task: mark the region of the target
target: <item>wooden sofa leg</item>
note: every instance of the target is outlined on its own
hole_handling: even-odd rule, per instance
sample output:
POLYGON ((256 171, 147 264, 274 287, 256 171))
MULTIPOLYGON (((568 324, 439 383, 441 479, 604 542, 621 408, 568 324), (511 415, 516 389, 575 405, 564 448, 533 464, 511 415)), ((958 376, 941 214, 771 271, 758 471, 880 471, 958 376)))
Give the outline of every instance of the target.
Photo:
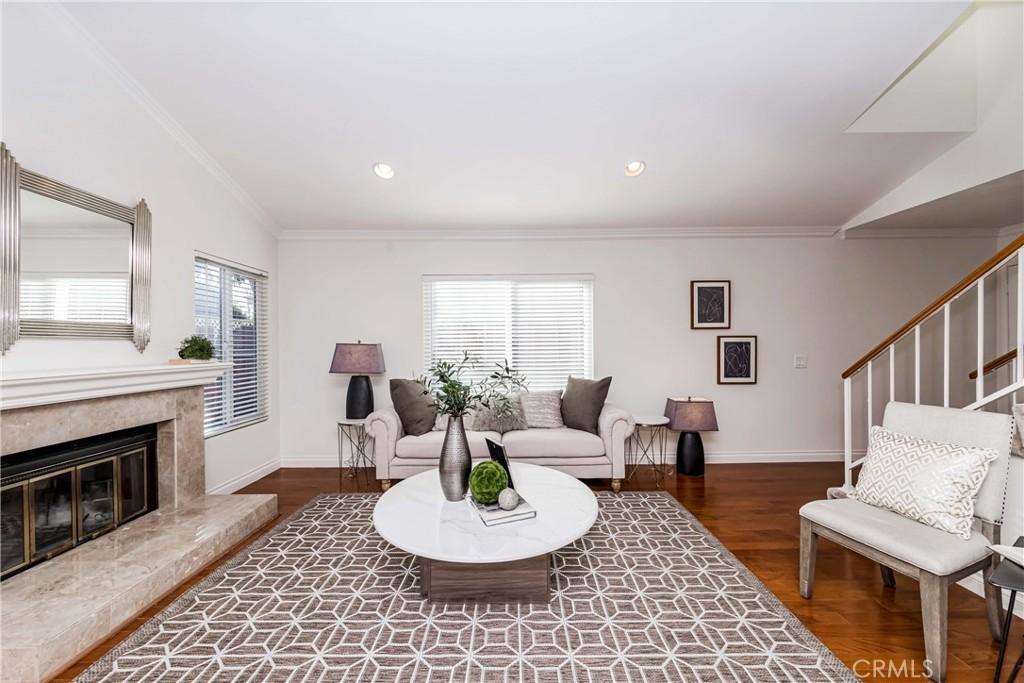
POLYGON ((386 492, 390 488, 391 484, 391 479, 380 479, 380 484, 382 492, 386 492))
POLYGON ((813 531, 813 526, 810 520, 800 517, 800 540, 799 587, 801 596, 806 599, 810 599, 812 595, 814 579, 817 543, 817 536, 813 531))
POLYGON ((944 683, 947 672, 948 618, 948 592, 949 586, 948 577, 942 577, 922 571, 919 578, 922 609, 922 618, 926 658, 932 679, 938 683, 944 683))
POLYGON ((983 580, 985 592, 987 617, 990 633, 994 641, 1001 641, 1004 615, 1002 600, 1002 592, 1000 588, 988 582, 988 578, 994 570, 997 560, 993 559, 983 571, 983 580))
POLYGON ((880 564, 879 567, 881 575, 882 581, 885 587, 892 588, 896 588, 896 583, 895 572, 889 567, 880 564))
POLYGON ((611 487, 613 492, 617 494, 621 491, 622 482, 621 479, 614 479, 614 477, 611 481, 611 487))

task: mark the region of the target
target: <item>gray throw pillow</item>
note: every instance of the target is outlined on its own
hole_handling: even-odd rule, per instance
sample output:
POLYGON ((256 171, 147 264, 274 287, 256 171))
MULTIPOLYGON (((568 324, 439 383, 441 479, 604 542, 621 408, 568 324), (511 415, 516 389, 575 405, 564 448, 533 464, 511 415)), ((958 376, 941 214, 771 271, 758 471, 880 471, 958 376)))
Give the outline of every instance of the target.
POLYGON ((527 423, 529 428, 564 428, 560 406, 561 399, 559 390, 553 391, 535 391, 521 392, 519 396, 527 423))
POLYGON ((597 434, 599 417, 604 406, 612 379, 608 377, 598 380, 591 380, 569 377, 567 386, 562 396, 561 405, 561 416, 566 427, 597 434))
POLYGON ((390 379, 390 389, 393 406, 399 417, 406 434, 416 436, 430 432, 434 425, 436 413, 432 398, 426 393, 423 384, 417 380, 399 379, 390 379))
POLYGON ((527 429, 528 427, 522 404, 518 397, 513 397, 509 413, 502 414, 494 407, 479 409, 475 416, 474 427, 475 431, 493 431, 502 434, 510 431, 527 429))

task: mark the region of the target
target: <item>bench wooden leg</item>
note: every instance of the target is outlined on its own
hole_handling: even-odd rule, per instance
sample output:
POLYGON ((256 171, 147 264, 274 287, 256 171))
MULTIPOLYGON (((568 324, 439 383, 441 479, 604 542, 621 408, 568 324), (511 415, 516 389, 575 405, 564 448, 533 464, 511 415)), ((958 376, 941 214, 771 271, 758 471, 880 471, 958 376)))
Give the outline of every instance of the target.
POLYGON ((800 558, 799 569, 800 573, 799 586, 801 596, 806 599, 812 598, 817 544, 817 536, 813 531, 812 522, 801 517, 800 522, 800 558))
POLYGON ((390 488, 391 484, 391 479, 381 479, 380 482, 382 492, 386 492, 390 488))
POLYGON ((995 568, 998 561, 994 558, 983 571, 983 579, 986 602, 987 619, 992 638, 997 641, 1002 641, 1002 628, 1004 621, 1004 612, 1002 602, 1002 592, 1000 588, 990 583, 988 579, 995 568))
POLYGON ((621 491, 621 487, 622 483, 621 479, 611 479, 611 485, 612 491, 617 494, 621 491))
POLYGON ((932 679, 938 683, 944 683, 947 671, 948 617, 948 577, 938 576, 922 571, 919 578, 922 609, 922 617, 926 655, 932 679))

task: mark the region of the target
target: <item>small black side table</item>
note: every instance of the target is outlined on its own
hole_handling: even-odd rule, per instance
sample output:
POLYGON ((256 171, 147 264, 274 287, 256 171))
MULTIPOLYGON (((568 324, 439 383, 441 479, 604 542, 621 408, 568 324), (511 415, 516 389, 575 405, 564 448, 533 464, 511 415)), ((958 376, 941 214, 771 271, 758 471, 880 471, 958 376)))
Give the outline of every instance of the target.
MULTIPOLYGON (((999 683, 1007 646, 1017 592, 1024 590, 1024 568, 1003 558, 988 579, 989 583, 1000 588, 1010 590, 1010 595, 1008 605, 1004 619, 999 655, 992 683, 999 683)), ((1008 677, 1007 683, 1013 683, 1024 664, 1024 651, 1023 649, 1008 677)), ((1024 535, 1013 544, 1017 547, 1024 547, 1024 535)))

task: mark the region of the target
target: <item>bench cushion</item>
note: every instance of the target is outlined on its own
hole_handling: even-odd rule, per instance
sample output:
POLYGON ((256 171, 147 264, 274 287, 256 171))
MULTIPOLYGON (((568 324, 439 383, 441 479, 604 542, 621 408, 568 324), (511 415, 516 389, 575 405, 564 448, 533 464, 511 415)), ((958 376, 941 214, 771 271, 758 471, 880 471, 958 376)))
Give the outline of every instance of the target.
POLYGON ((965 540, 951 534, 906 518, 896 513, 851 499, 813 501, 800 508, 800 516, 860 543, 936 575, 945 576, 956 572, 988 556, 987 539, 978 531, 973 529, 969 539, 965 540))
MULTIPOLYGON (((418 436, 405 436, 398 440, 395 449, 395 456, 399 458, 424 459, 439 459, 445 432, 441 431, 431 431, 418 436)), ((468 431, 466 434, 470 449, 471 457, 477 459, 489 458, 489 453, 485 440, 490 439, 497 442, 501 442, 501 435, 495 432, 484 432, 468 431)))
POLYGON ((501 439, 509 458, 542 458, 546 457, 581 458, 605 455, 604 443, 599 436, 584 431, 567 428, 556 428, 552 429, 534 429, 506 432, 501 439))

